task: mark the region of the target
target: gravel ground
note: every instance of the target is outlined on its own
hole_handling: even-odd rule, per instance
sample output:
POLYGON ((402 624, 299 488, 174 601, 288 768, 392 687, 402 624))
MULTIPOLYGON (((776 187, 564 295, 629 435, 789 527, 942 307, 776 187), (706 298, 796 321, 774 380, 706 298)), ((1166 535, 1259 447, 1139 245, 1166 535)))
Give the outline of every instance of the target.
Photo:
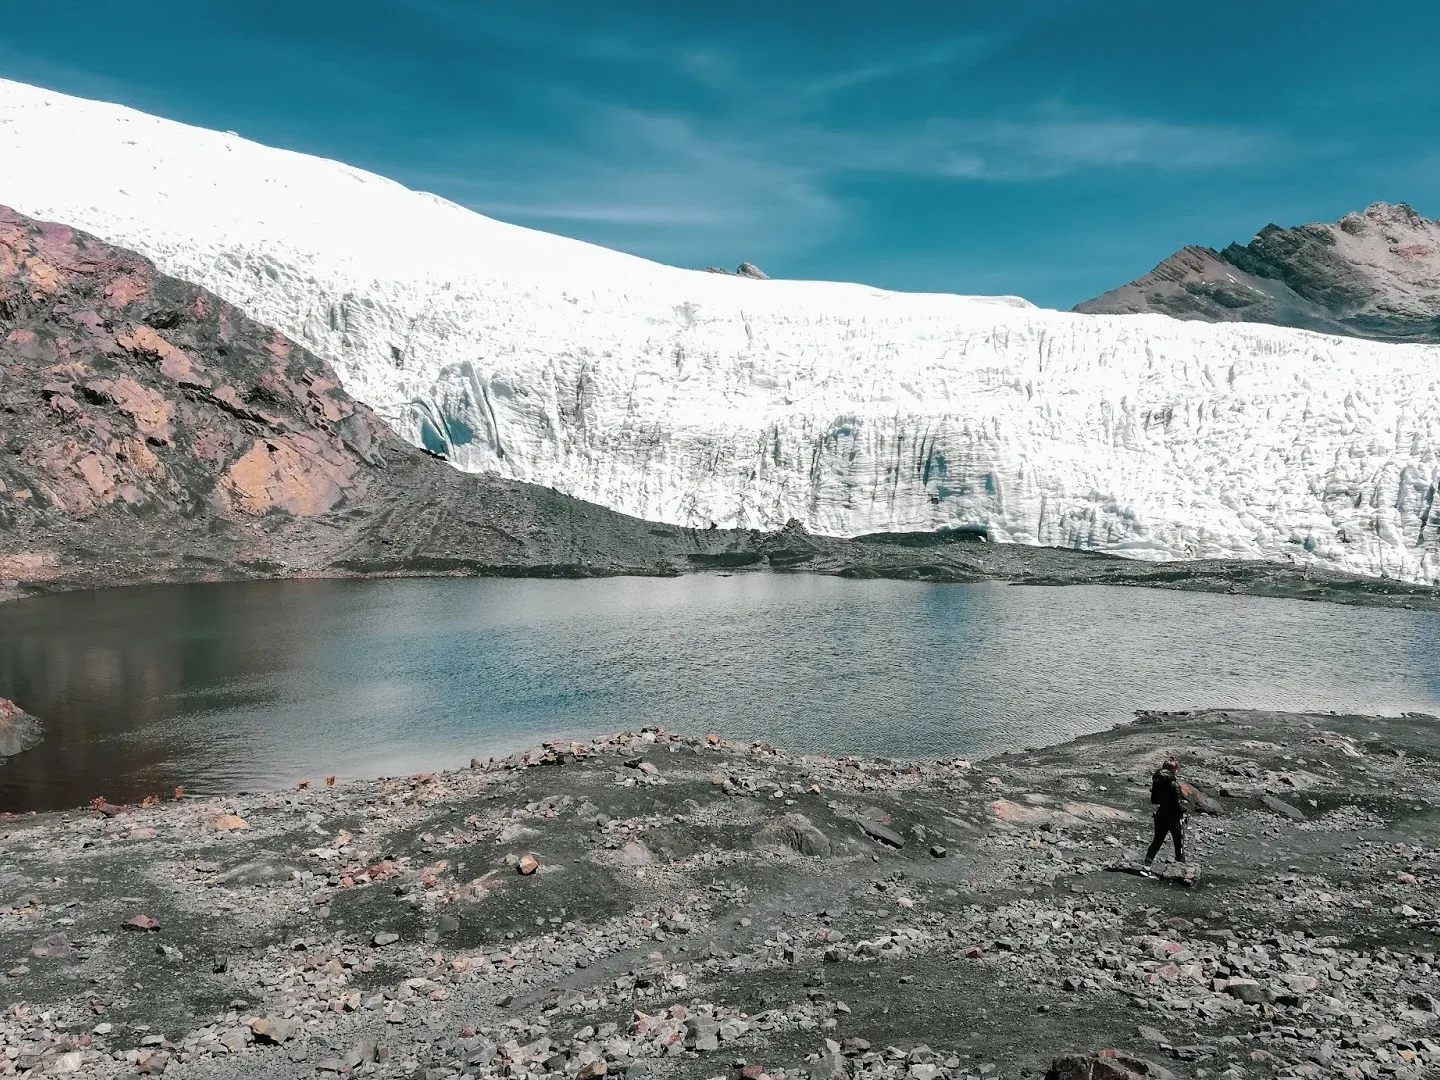
POLYGON ((1134 723, 1063 745, 981 761, 908 763, 792 756, 769 747, 651 730, 544 748, 465 771, 330 786, 318 775, 303 790, 81 810, 0 820, 0 1075, 259 1077, 369 1076, 562 1078, 951 1080, 1052 1075, 1058 1078, 1423 1077, 1440 1065, 1435 839, 1440 830, 1436 719, 1207 711, 1141 715, 1134 723), (1135 868, 1149 834, 1148 775, 1170 752, 1209 797, 1189 829, 1199 876, 1138 877, 1135 868))

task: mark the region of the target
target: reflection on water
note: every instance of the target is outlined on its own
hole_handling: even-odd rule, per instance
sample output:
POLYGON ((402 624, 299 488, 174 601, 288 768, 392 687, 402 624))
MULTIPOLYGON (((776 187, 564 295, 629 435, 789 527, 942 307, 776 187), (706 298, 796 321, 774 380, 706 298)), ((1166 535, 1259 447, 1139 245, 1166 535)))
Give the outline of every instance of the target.
POLYGON ((551 735, 583 735, 646 724, 764 740, 796 750, 915 756, 975 755, 1060 739, 1128 719, 1138 707, 1247 706, 1388 712, 1434 710, 1440 701, 1440 616, 1226 596, 1101 587, 942 586, 756 574, 655 580, 536 581, 486 580, 304 581, 135 588, 43 598, 0 607, 0 692, 47 721, 47 742, 0 769, 0 809, 75 806, 98 794, 126 802, 180 784, 198 794, 289 784, 301 778, 405 773, 507 751, 551 735))

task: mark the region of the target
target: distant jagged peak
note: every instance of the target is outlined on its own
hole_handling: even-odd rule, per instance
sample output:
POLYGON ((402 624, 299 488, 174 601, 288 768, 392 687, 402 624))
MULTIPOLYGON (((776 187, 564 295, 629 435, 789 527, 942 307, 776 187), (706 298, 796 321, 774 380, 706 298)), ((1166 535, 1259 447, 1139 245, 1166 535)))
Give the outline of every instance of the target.
POLYGON ((1076 306, 1075 311, 1093 314, 1159 313, 1190 320, 1259 322, 1387 341, 1440 342, 1440 221, 1426 219, 1409 204, 1378 201, 1333 223, 1311 223, 1291 228, 1269 223, 1246 244, 1232 244, 1221 251, 1195 246, 1185 247, 1133 282, 1076 306))
POLYGON ((1414 228, 1422 228, 1440 223, 1424 217, 1406 202, 1392 203, 1376 200, 1362 211, 1346 214, 1339 223, 1339 227, 1344 228, 1349 224, 1374 223, 1384 225, 1402 225, 1414 228))
POLYGON ((736 270, 732 272, 713 265, 705 267, 705 272, 719 275, 744 277, 756 280, 770 280, 770 276, 753 263, 746 261, 740 263, 736 270))

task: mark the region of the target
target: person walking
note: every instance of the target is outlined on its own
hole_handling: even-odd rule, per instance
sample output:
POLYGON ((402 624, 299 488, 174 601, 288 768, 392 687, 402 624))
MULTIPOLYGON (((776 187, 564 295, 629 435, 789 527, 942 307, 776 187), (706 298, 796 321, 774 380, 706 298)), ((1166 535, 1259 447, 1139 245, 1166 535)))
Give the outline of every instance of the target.
POLYGON ((1142 872, 1150 876, 1153 861, 1168 836, 1173 838, 1175 862, 1183 866, 1186 862, 1184 847, 1185 825, 1189 808, 1187 796, 1178 775, 1180 767, 1178 760, 1171 758, 1166 760, 1152 778, 1150 802, 1155 805, 1153 838, 1145 857, 1142 872))

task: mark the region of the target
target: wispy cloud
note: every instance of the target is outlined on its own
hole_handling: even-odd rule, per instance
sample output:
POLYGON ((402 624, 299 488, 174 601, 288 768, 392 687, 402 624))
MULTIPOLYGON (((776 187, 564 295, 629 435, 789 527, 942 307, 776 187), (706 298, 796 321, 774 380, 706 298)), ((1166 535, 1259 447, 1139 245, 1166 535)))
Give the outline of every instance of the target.
POLYGON ((1099 111, 1056 99, 985 109, 956 90, 966 72, 1002 57, 1014 28, 821 58, 815 50, 791 63, 762 42, 750 47, 684 40, 621 22, 603 32, 534 37, 534 24, 488 29, 564 58, 524 93, 562 120, 568 135, 486 132, 471 154, 478 167, 434 177, 434 186, 485 213, 526 224, 575 231, 657 257, 693 261, 695 252, 742 245, 748 253, 787 252, 826 240, 858 212, 845 201, 856 182, 879 177, 1022 184, 1108 170, 1221 170, 1259 161, 1282 149, 1270 133, 1233 126, 1174 122, 1160 117, 1099 111), (554 76, 566 66, 579 72, 572 83, 554 76), (595 66, 616 76, 597 79, 595 66))
POLYGON ((494 177, 473 187, 468 198, 477 209, 500 217, 537 222, 584 222, 658 229, 775 230, 776 242, 792 243, 843 219, 840 191, 847 180, 880 175, 1021 183, 1098 170, 1132 168, 1167 170, 1225 169, 1280 151, 1274 139, 1241 129, 1174 124, 1142 118, 1088 116, 1053 107, 1014 117, 972 119, 940 118, 900 130, 846 131, 808 123, 758 124, 742 131, 706 118, 590 104, 587 142, 579 147, 507 146, 505 160, 520 167, 514 179, 494 177))

